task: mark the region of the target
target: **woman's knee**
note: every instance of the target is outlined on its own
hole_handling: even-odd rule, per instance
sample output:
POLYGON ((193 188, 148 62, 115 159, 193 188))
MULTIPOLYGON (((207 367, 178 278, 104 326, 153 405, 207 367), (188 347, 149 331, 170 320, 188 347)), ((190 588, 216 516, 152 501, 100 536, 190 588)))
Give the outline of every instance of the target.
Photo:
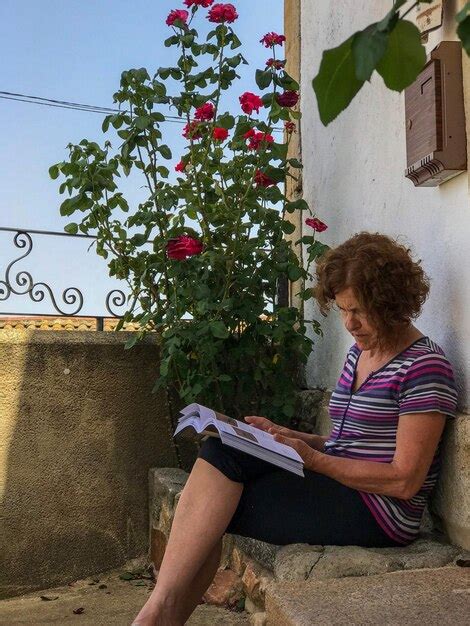
POLYGON ((236 455, 237 451, 224 445, 219 438, 212 437, 208 437, 202 444, 197 457, 201 458, 215 467, 231 480, 237 482, 244 482, 243 473, 240 464, 237 460, 236 455))

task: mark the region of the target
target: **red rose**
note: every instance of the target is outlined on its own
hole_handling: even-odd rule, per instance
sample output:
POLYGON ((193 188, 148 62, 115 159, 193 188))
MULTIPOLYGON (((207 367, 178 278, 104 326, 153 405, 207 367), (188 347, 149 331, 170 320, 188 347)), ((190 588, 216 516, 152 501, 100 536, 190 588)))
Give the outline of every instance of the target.
MULTIPOLYGON (((273 137, 269 134, 261 132, 254 132, 248 137, 250 140, 248 147, 252 150, 258 150, 260 146, 263 142, 270 143, 274 141, 273 137)), ((245 136, 249 133, 245 133, 245 136)))
POLYGON ((189 13, 185 10, 179 10, 175 9, 171 11, 166 20, 166 24, 170 26, 174 24, 176 22, 175 21, 179 20, 185 24, 186 24, 189 13))
POLYGON ((184 126, 183 133, 183 138, 196 140, 197 139, 201 139, 202 135, 200 131, 200 123, 196 120, 192 120, 188 125, 188 123, 184 126))
POLYGON ((185 165, 183 161, 184 160, 180 160, 180 161, 175 167, 175 171, 180 172, 184 172, 185 170, 185 165))
POLYGON ((292 107, 296 105, 299 99, 299 94, 295 91, 286 91, 281 94, 277 94, 277 103, 283 107, 292 107))
POLYGON ((270 32, 263 36, 263 38, 259 41, 264 44, 264 46, 268 48, 277 45, 282 45, 286 40, 285 36, 277 34, 274 32, 270 32))
POLYGON ((184 4, 189 8, 193 5, 201 6, 205 8, 209 7, 214 1, 215 0, 184 0, 184 4))
POLYGON ((285 61, 277 60, 273 58, 269 58, 266 62, 266 66, 269 67, 273 67, 277 70, 283 69, 285 66, 285 61))
POLYGON ((275 181, 258 169, 255 174, 254 178, 254 182, 258 185, 264 187, 268 187, 276 184, 276 181, 275 181))
POLYGON ((258 96, 250 92, 246 92, 239 97, 240 104, 242 109, 245 113, 250 114, 255 110, 259 114, 259 108, 264 106, 262 99, 258 96))
POLYGON ((168 241, 166 248, 168 258, 175 260, 183 260, 191 256, 200 254, 203 250, 203 246, 202 242, 192 237, 184 235, 181 235, 168 241))
POLYGON ((231 4, 214 4, 211 8, 207 17, 210 22, 217 23, 225 23, 223 22, 231 23, 235 21, 238 17, 235 7, 231 4))
POLYGON ((311 227, 317 232, 321 232, 325 231, 328 227, 327 225, 317 218, 307 218, 305 221, 306 224, 311 227))
POLYGON ((203 121, 209 121, 213 118, 215 109, 213 103, 207 102, 196 109, 194 117, 198 120, 203 121))
POLYGON ((227 129, 220 127, 215 127, 213 130, 213 136, 214 140, 218 141, 222 141, 226 139, 227 139, 228 135, 229 134, 227 129))
POLYGON ((288 134, 295 133, 296 133, 296 125, 294 122, 290 121, 286 121, 284 125, 285 129, 288 134))

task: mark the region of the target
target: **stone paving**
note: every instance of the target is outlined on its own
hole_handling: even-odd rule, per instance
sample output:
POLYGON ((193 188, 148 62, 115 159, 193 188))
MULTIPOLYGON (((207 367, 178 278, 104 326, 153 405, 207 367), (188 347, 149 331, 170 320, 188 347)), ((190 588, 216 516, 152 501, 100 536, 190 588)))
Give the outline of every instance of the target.
MULTIPOLYGON (((0 601, 0 624, 22 626, 76 624, 83 626, 129 626, 145 602, 151 590, 151 583, 144 580, 121 580, 119 576, 123 570, 119 569, 78 581, 70 585, 35 592, 22 596, 0 601), (41 596, 50 599, 42 601, 41 596)), ((187 623, 190 626, 241 626, 250 624, 246 613, 230 611, 218 607, 201 604, 187 623)))

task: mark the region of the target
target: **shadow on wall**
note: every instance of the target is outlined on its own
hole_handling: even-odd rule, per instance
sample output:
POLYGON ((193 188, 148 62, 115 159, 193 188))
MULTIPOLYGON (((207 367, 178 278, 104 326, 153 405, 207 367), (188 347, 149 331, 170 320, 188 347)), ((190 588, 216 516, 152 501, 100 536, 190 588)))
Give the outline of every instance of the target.
POLYGON ((5 597, 70 581, 121 564, 127 559, 146 554, 148 549, 148 470, 152 467, 177 466, 166 402, 163 396, 151 394, 158 370, 158 346, 156 337, 146 337, 144 342, 125 352, 123 347, 130 333, 79 332, 5 331, 0 334, 0 406, 2 435, 0 439, 0 470, 3 487, 2 527, 0 531, 4 563, 0 583, 0 596, 5 597))

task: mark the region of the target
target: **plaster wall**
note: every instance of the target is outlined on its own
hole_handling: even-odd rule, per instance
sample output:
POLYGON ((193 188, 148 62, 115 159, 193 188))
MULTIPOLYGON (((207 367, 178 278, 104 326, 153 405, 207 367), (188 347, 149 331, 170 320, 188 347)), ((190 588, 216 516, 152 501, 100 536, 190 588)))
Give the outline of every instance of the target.
MULTIPOLYGON (((416 325, 441 346, 452 363, 456 374, 462 412, 468 412, 470 391, 470 200, 468 171, 436 188, 416 188, 404 175, 406 160, 404 96, 386 89, 380 76, 375 74, 370 84, 366 83, 347 109, 327 127, 321 125, 311 81, 317 72, 323 50, 338 45, 354 32, 381 18, 390 7, 390 2, 383 0, 372 3, 367 0, 345 0, 340 5, 324 0, 301 0, 301 44, 302 146, 304 196, 316 213, 330 228, 321 235, 321 240, 334 247, 361 229, 388 234, 409 245, 431 279, 431 294, 416 325)), ((322 320, 324 340, 318 339, 307 370, 309 386, 333 387, 352 339, 332 312, 324 321, 311 301, 306 306, 306 319, 312 316, 322 320)), ((444 28, 431 34, 427 49, 431 49, 442 39, 455 39, 455 29, 452 9, 457 3, 446 1, 447 13, 444 28)), ((464 65, 467 120, 467 139, 470 139, 470 60, 466 56, 464 65)))
POLYGON ((130 333, 39 331, 0 331, 0 526, 0 598, 69 582, 120 565, 129 559, 146 554, 148 549, 148 472, 151 467, 178 466, 165 397, 153 394, 152 390, 158 371, 158 345, 156 337, 149 336, 130 350, 123 350, 130 333))

